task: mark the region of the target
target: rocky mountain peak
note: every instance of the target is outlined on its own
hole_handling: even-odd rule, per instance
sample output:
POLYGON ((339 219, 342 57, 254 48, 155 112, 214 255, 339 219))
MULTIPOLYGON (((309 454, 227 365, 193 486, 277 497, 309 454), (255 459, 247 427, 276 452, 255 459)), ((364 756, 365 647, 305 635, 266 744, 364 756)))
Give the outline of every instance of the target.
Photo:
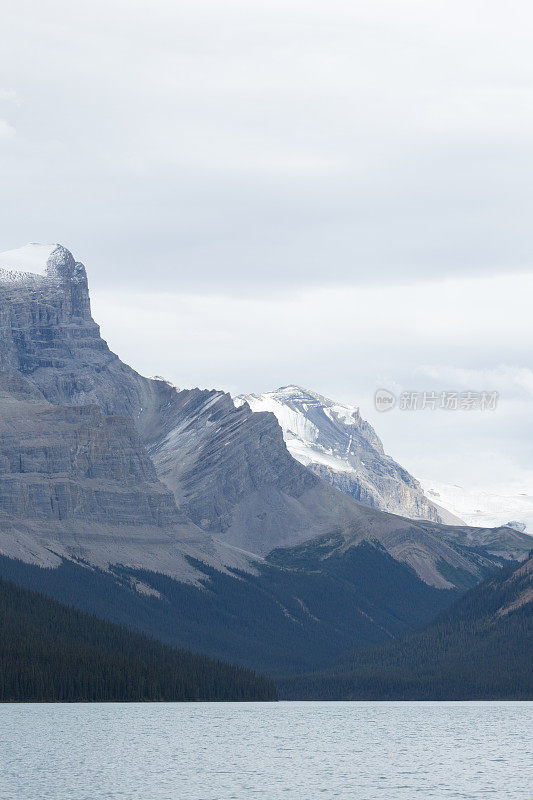
POLYGON ((383 446, 371 425, 363 419, 357 406, 336 402, 318 393, 296 385, 288 385, 266 393, 243 395, 235 399, 237 405, 246 401, 253 411, 270 411, 276 415, 284 432, 284 437, 293 455, 305 464, 306 462, 302 448, 310 446, 316 451, 315 456, 307 458, 310 462, 315 461, 318 451, 322 454, 328 465, 341 470, 345 468, 344 462, 336 462, 337 456, 343 459, 346 454, 358 448, 354 436, 363 438, 373 448, 383 454, 383 446))
POLYGON ((20 248, 0 253, 0 332, 2 336, 0 343, 0 363, 4 367, 8 365, 24 372, 33 371, 41 363, 56 363, 51 351, 57 354, 64 342, 67 328, 61 326, 81 325, 89 329, 89 335, 94 336, 98 331, 91 317, 89 293, 85 267, 75 260, 71 252, 60 244, 46 244, 32 243, 20 248))
POLYGON ((30 285, 47 280, 57 281, 68 280, 78 280, 86 277, 85 270, 82 264, 76 262, 71 252, 62 245, 56 243, 44 244, 32 242, 20 248, 0 253, 0 282, 6 284, 19 284, 29 283, 30 285))
POLYGON ((235 400, 237 404, 247 402, 253 412, 269 411, 275 414, 282 428, 286 444, 292 456, 320 477, 345 493, 366 504, 411 518, 441 521, 440 512, 425 496, 419 483, 405 470, 386 454, 381 441, 370 424, 363 419, 357 406, 339 403, 310 390, 291 384, 266 393, 245 395, 235 400))
POLYGON ((46 267, 47 274, 49 278, 65 279, 70 280, 79 278, 81 274, 86 275, 84 266, 80 263, 76 262, 71 252, 62 245, 57 244, 50 254, 47 260, 46 267))

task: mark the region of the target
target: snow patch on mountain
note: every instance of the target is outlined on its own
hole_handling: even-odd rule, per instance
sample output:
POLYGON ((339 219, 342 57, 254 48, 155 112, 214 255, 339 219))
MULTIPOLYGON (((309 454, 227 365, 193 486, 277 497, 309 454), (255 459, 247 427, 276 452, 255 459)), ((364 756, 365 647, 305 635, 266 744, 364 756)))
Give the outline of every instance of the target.
POLYGON ((421 483, 427 496, 435 503, 443 506, 472 526, 491 527, 510 524, 516 530, 523 530, 533 536, 533 492, 530 486, 505 486, 493 489, 469 488, 458 485, 441 483, 422 478, 421 483))
POLYGON ((171 389, 175 389, 176 391, 180 391, 179 387, 171 381, 163 376, 157 375, 152 375, 147 379, 154 381, 160 382, 164 384, 171 389))
POLYGON ((344 430, 358 425, 360 434, 382 454, 383 449, 380 441, 369 424, 362 420, 357 407, 335 403, 319 394, 291 384, 268 393, 244 395, 235 399, 236 406, 247 402, 253 412, 269 411, 275 414, 283 431, 285 441, 289 450, 295 458, 307 466, 314 463, 320 463, 339 471, 354 472, 354 466, 346 457, 352 450, 354 445, 353 434, 344 430))
POLYGON ((54 251, 59 246, 55 243, 49 244, 30 243, 20 248, 6 251, 0 253, 0 271, 8 273, 12 273, 14 277, 19 277, 27 275, 33 275, 46 276, 48 269, 48 262, 54 251))

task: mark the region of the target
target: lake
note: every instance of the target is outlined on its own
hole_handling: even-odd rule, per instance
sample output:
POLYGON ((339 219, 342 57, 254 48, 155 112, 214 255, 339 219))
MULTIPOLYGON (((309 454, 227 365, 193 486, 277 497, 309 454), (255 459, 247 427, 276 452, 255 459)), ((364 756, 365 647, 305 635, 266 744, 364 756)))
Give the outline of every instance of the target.
POLYGON ((237 704, 10 704, 0 706, 0 799, 13 800, 239 800, 260 797, 269 800, 301 800, 337 798, 356 800, 468 799, 473 800, 531 800, 533 780, 531 751, 533 704, 524 702, 382 702, 284 702, 237 704))

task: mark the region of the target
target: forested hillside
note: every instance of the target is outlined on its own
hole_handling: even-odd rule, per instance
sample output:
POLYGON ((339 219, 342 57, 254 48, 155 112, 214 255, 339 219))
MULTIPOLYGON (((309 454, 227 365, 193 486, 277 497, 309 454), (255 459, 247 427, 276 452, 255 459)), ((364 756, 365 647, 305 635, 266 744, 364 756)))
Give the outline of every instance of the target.
POLYGON ((114 624, 84 613, 0 579, 0 701, 59 701, 66 702, 109 701, 235 701, 276 699, 276 691, 272 683, 250 671, 168 646, 114 624))
POLYGON ((504 567, 502 571, 468 592, 421 632, 413 634, 399 642, 362 649, 342 658, 334 670, 298 678, 289 678, 278 682, 281 696, 292 699, 390 699, 451 700, 484 699, 533 699, 533 557, 523 564, 504 567))
POLYGON ((356 648, 402 637, 428 623, 459 596, 457 591, 437 589, 422 582, 412 568, 395 560, 381 547, 363 541, 359 546, 333 553, 330 558, 319 560, 322 553, 309 545, 303 554, 298 550, 277 551, 271 555, 276 564, 263 563, 254 575, 236 572, 225 574, 198 562, 192 565, 205 573, 204 588, 180 582, 160 573, 117 567, 107 572, 65 560, 57 569, 46 569, 0 556, 0 574, 3 578, 110 621, 151 636, 168 644, 275 676, 308 672, 331 667, 345 653, 356 648), (137 591, 133 588, 138 582, 152 588, 151 593, 137 591))

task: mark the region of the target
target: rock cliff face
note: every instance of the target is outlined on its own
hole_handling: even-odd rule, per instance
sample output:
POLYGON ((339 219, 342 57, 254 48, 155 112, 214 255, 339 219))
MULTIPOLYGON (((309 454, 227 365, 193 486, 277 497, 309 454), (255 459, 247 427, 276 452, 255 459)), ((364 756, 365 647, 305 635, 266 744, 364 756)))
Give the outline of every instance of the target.
POLYGON ((167 526, 184 519, 177 511, 172 494, 162 485, 131 421, 117 416, 105 416, 97 406, 70 407, 14 401, 5 396, 0 399, 0 506, 6 514, 44 520, 81 520, 122 524, 167 526))
POLYGON ((385 454, 382 443, 369 423, 362 419, 358 408, 340 404, 297 386, 287 386, 268 393, 245 395, 236 400, 237 404, 246 402, 253 411, 269 411, 275 414, 283 430, 283 435, 290 453, 299 461, 328 483, 361 502, 379 509, 410 518, 444 522, 437 508, 425 496, 419 482, 389 456, 385 454))
POLYGON ((151 383, 126 366, 109 349, 91 315, 87 279, 84 266, 74 260, 69 251, 58 245, 53 251, 43 275, 28 276, 24 273, 11 273, 5 269, 0 269, 0 367, 18 371, 40 390, 45 399, 54 404, 74 405, 97 404, 105 413, 137 418, 142 414, 143 402, 148 409, 153 404, 151 383))
POLYGON ((250 559, 210 539, 177 506, 172 492, 160 481, 133 419, 145 408, 157 408, 157 385, 139 376, 110 352, 91 316, 85 269, 64 248, 56 246, 41 271, 28 275, 25 270, 10 270, 0 265, 0 550, 6 555, 51 565, 59 563, 60 557, 79 558, 104 567, 114 563, 147 566, 194 583, 201 574, 188 563, 187 555, 222 570, 227 565, 250 569, 250 559))
POLYGON ((173 495, 160 480, 131 419, 105 414, 95 405, 65 406, 49 404, 37 389, 21 375, 8 369, 0 371, 0 552, 10 557, 55 567, 63 558, 80 560, 106 569, 114 564, 148 568, 194 584, 206 577, 190 564, 190 557, 222 571, 227 565, 249 570, 253 568, 249 558, 207 537, 176 505, 173 495))
MULTIPOLYGON (((0 255, 0 407, 0 548, 5 554, 52 564, 61 556, 83 559, 97 565, 128 564, 194 581, 203 579, 187 559, 188 555, 224 571, 226 565, 254 571, 252 553, 261 557, 277 547, 289 547, 333 531, 349 538, 378 540, 397 558, 409 563, 426 582, 445 587, 452 585, 454 568, 479 575, 479 558, 469 557, 463 546, 471 535, 463 529, 444 529, 430 523, 416 525, 363 505, 312 473, 289 453, 274 413, 253 413, 246 403, 237 409, 228 394, 194 389, 181 392, 164 381, 143 378, 110 351, 91 316, 85 268, 62 246, 52 246, 42 264, 30 247, 32 273, 21 267, 17 254, 0 255)), ((508 530, 504 533, 480 531, 476 541, 500 553, 513 554, 528 547, 529 537, 508 530)), ((375 454, 376 464, 384 457, 372 429, 360 420, 349 424, 375 454)), ((399 467, 393 463, 381 486, 397 485, 399 467)), ((417 491, 405 476, 403 486, 414 504, 417 491)), ((369 491, 378 492, 375 479, 369 491)))

